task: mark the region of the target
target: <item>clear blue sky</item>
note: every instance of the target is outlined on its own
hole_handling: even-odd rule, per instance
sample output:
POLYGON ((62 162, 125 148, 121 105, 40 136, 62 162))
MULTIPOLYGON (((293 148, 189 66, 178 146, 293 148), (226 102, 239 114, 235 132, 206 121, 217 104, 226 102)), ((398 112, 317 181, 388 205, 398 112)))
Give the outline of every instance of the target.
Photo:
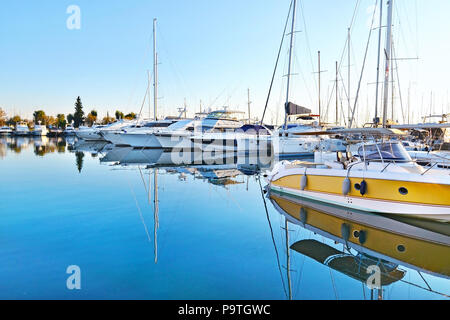
MULTIPOLYGON (((158 18, 158 49, 160 61, 160 114, 173 115, 186 98, 190 113, 198 111, 200 99, 205 107, 218 107, 226 105, 246 111, 247 88, 251 88, 252 114, 261 116, 290 0, 209 0, 169 1, 129 0, 14 1, 4 0, 0 14, 0 105, 10 116, 14 113, 30 118, 33 110, 42 109, 48 114, 73 112, 73 105, 77 96, 81 96, 86 112, 94 108, 103 116, 118 109, 124 112, 139 112, 147 84, 147 69, 152 69, 152 19, 158 18), (66 29, 67 7, 73 3, 81 8, 81 30, 66 29)), ((411 104, 417 115, 428 108, 432 89, 435 97, 435 111, 441 111, 442 105, 449 111, 446 102, 450 66, 447 55, 450 50, 448 13, 450 9, 450 2, 446 0, 397 0, 394 27, 397 57, 420 57, 419 61, 398 61, 403 104, 407 103, 408 88, 411 82, 411 104)), ((334 62, 340 59, 357 0, 299 0, 297 23, 296 51, 294 67, 297 74, 293 86, 293 101, 317 110, 317 83, 313 72, 317 67, 317 50, 322 51, 322 70, 329 70, 322 75, 322 100, 326 106, 334 75, 334 62)), ((374 0, 360 0, 352 35, 352 98, 354 98, 368 34, 374 0)), ((372 38, 366 76, 362 82, 359 117, 364 118, 365 110, 373 110, 373 86, 366 84, 374 81, 376 38, 375 32, 372 38)), ((283 74, 287 59, 285 46, 268 114, 268 122, 281 117, 284 97, 283 74)), ((346 84, 347 71, 343 68, 342 75, 346 84)), ((396 106, 401 104, 397 96, 396 106)))

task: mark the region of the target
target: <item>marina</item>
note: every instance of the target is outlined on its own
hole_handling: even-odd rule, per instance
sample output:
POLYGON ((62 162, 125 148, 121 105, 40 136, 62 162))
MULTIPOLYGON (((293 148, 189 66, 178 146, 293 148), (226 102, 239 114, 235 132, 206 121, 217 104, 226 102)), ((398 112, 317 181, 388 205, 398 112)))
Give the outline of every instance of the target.
POLYGON ((450 270, 450 225, 444 222, 387 215, 380 215, 342 209, 267 190, 264 173, 274 165, 273 157, 257 157, 234 155, 229 158, 198 156, 188 153, 179 157, 184 163, 180 165, 171 162, 171 154, 160 150, 135 150, 115 147, 101 142, 84 142, 69 138, 3 137, 0 141, 0 160, 4 169, 1 192, 9 200, 0 204, 3 241, 0 280, 2 284, 1 298, 28 299, 40 298, 51 299, 273 299, 447 299, 450 270), (82 290, 77 292, 69 291, 58 283, 65 280, 65 267, 74 262, 85 271, 82 290), (382 267, 382 288, 372 290, 365 285, 368 275, 365 268, 374 264, 382 267), (14 170, 20 167, 24 174, 21 185, 17 185, 14 170), (341 231, 341 225, 348 225, 349 231, 341 231))
MULTIPOLYGON (((419 58, 419 17, 433 23, 419 14, 418 5, 400 0, 373 0, 366 9, 362 0, 326 11, 302 0, 287 0, 263 10, 240 4, 255 15, 245 27, 220 26, 221 39, 212 33, 214 22, 203 7, 189 13, 208 15, 211 31, 198 19, 184 20, 185 31, 171 25, 183 10, 170 15, 162 3, 140 3, 128 8, 137 17, 134 26, 124 24, 125 31, 109 31, 89 20, 106 37, 93 37, 88 23, 86 35, 76 19, 81 9, 75 5, 65 31, 73 43, 62 41, 68 49, 89 38, 91 49, 67 54, 81 70, 58 79, 44 81, 35 103, 10 93, 0 107, 0 300, 397 300, 450 300, 450 105, 444 81, 419 79, 435 55, 428 54, 426 63, 419 58), (317 26, 332 10, 339 10, 342 17, 317 26), (237 39, 244 50, 236 50, 231 34, 237 39), (154 17, 148 18, 148 8, 155 6, 154 17), (210 38, 196 39, 202 32, 210 38), (333 39, 332 33, 346 37, 333 39), (249 38, 239 38, 244 30, 249 38), (431 85, 429 104, 425 102, 431 85)), ((212 6, 218 10, 223 5, 236 14, 236 4, 223 3, 212 6)), ((52 58, 47 57, 44 64, 52 71, 52 58)), ((112 5, 110 14, 125 14, 112 5)), ((181 312, 190 312, 187 303, 181 312)))

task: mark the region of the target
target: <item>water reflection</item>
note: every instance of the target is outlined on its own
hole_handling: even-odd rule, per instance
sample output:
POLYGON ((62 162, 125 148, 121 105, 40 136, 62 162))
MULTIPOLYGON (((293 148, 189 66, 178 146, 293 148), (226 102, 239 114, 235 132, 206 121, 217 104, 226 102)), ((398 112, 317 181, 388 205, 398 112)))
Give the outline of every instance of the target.
POLYGON ((422 274, 445 279, 450 279, 450 224, 445 222, 429 221, 410 219, 400 219, 354 211, 340 209, 322 204, 307 201, 272 191, 267 195, 274 207, 284 218, 284 224, 282 228, 285 234, 285 241, 287 260, 286 274, 289 298, 293 298, 291 288, 291 270, 290 259, 292 254, 299 254, 329 268, 333 288, 335 289, 331 270, 336 271, 363 284, 364 298, 366 288, 370 288, 370 298, 383 299, 385 288, 399 282, 404 283, 447 298, 450 292, 441 292, 434 289, 432 284, 422 274), (309 238, 291 238, 295 227, 310 231, 314 234, 309 238), (417 283, 410 282, 405 278, 406 273, 416 271, 420 276, 421 281, 417 283), (380 271, 379 283, 375 285, 373 274, 376 270, 380 271))
POLYGON ((0 138, 0 157, 5 157, 8 150, 16 154, 19 154, 23 151, 27 149, 32 147, 35 155, 41 157, 42 157, 48 154, 57 152, 60 153, 64 153, 66 148, 67 142, 63 137, 55 137, 51 138, 47 137, 22 137, 12 136, 10 137, 4 137, 0 138))
MULTIPOLYGON (((164 234, 168 227, 177 230, 170 236, 185 239, 184 230, 196 229, 195 237, 190 233, 192 244, 197 236, 206 242, 226 236, 224 230, 232 230, 232 236, 244 247, 249 243, 251 255, 259 247, 268 252, 263 271, 264 277, 258 278, 254 288, 248 288, 249 292, 266 282, 271 284, 266 287, 280 299, 280 288, 286 299, 311 298, 306 292, 316 290, 319 298, 328 297, 341 298, 341 290, 361 289, 361 299, 389 299, 392 287, 401 292, 400 297, 405 298, 404 288, 418 288, 438 298, 448 297, 450 290, 448 285, 436 288, 437 281, 450 279, 450 223, 398 217, 372 215, 356 211, 343 210, 273 192, 265 195, 263 173, 273 166, 273 158, 256 155, 180 152, 174 153, 159 149, 118 148, 104 142, 87 142, 74 139, 52 138, 0 137, 0 157, 8 157, 8 152, 20 153, 28 148, 33 158, 44 157, 49 154, 66 153, 77 181, 86 191, 85 198, 92 194, 91 203, 102 203, 92 210, 88 220, 94 219, 96 228, 115 219, 100 220, 104 211, 113 211, 122 205, 119 201, 108 208, 110 193, 120 190, 123 180, 104 180, 105 172, 114 176, 114 171, 119 171, 121 178, 128 182, 133 197, 133 217, 137 222, 140 232, 145 233, 151 253, 151 264, 173 269, 164 253, 170 250, 170 257, 184 257, 178 250, 176 241, 172 242, 164 234), (219 211, 204 229, 187 224, 177 229, 166 220, 170 214, 167 203, 177 199, 175 194, 191 188, 193 192, 182 198, 184 215, 190 217, 207 206, 205 193, 213 188, 224 202, 210 208, 219 211), (239 199, 236 203, 243 206, 243 202, 249 203, 247 210, 238 213, 248 216, 234 219, 230 204, 233 196, 239 199), (368 282, 375 271, 374 266, 380 269, 380 287, 369 287, 368 282), (262 230, 257 230, 251 239, 248 234, 259 227, 252 218, 262 218, 262 230), (218 221, 220 226, 232 221, 234 227, 215 229, 212 223, 218 221), (83 169, 95 162, 103 165, 91 171, 83 169), (307 277, 316 289, 302 285, 307 277), (305 266, 312 263, 313 273, 307 275, 305 266), (241 218, 250 219, 250 223, 238 225, 241 218), (145 213, 151 213, 150 224, 145 218, 145 213), (139 193, 145 192, 145 198, 139 199, 139 193), (346 280, 344 289, 342 285, 342 277, 346 280), (133 172, 136 180, 130 178, 133 172), (224 200, 224 194, 231 196, 224 200)), ((225 262, 248 252, 237 245, 228 252, 225 262)), ((242 265, 223 266, 232 269, 239 275, 235 278, 228 274, 230 281, 241 281, 242 265)), ((129 221, 124 219, 117 223, 124 226, 122 236, 136 235, 127 229, 129 221)), ((208 278, 191 270, 198 283, 204 282, 209 286, 208 278)), ((130 255, 130 265, 135 262, 144 264, 140 258, 130 255)), ((187 251, 197 251, 200 242, 193 246, 186 245, 187 251)), ((164 281, 151 279, 156 282, 155 287, 168 285, 164 281)), ((197 225, 203 223, 204 216, 195 216, 197 225)), ((214 247, 214 251, 226 250, 226 245, 218 240, 223 247, 214 247)), ((198 265, 207 265, 198 253, 198 265)), ((140 245, 127 238, 131 248, 140 245)), ((182 267, 170 271, 184 273, 182 267)), ((179 215, 178 206, 171 209, 179 215)), ((99 242, 109 233, 102 233, 99 242)), ((123 193, 117 193, 115 197, 120 198, 123 193)), ((256 257, 246 257, 260 262, 256 257)))

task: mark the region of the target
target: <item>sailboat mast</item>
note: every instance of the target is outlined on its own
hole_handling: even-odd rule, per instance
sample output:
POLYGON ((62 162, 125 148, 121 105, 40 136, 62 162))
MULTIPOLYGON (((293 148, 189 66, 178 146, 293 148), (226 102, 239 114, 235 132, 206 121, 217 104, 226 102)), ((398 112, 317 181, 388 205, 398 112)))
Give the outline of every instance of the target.
POLYGON ((156 41, 156 29, 157 21, 156 17, 153 21, 153 56, 154 82, 154 119, 156 122, 157 118, 157 109, 158 89, 158 70, 157 66, 158 62, 157 62, 156 41))
POLYGON ((387 125, 388 98, 389 96, 389 78, 391 70, 391 57, 392 35, 392 26, 393 10, 393 6, 394 0, 389 0, 388 3, 387 31, 386 36, 385 61, 386 59, 385 66, 385 71, 384 90, 383 113, 383 127, 385 128, 387 125))
MULTIPOLYGON (((294 43, 294 38, 295 26, 296 18, 297 0, 293 0, 292 24, 291 29, 290 38, 289 59, 288 69, 287 80, 287 86, 286 101, 285 108, 287 112, 287 107, 289 103, 290 91, 291 68, 292 66, 292 58, 294 43)), ((288 114, 286 111, 285 113, 284 130, 287 130, 287 126, 288 114)))
POLYGON ((150 70, 147 70, 148 79, 147 96, 148 100, 148 104, 149 110, 148 109, 149 115, 149 119, 151 119, 151 97, 150 99, 151 93, 151 88, 150 90, 151 84, 151 79, 150 70))
POLYGON ((380 68, 380 60, 381 52, 380 54, 381 46, 382 27, 383 9, 383 0, 381 0, 380 3, 380 10, 379 31, 378 47, 377 62, 377 76, 376 81, 375 110, 374 121, 373 121, 376 126, 378 126, 379 122, 378 113, 378 106, 379 86, 379 82, 380 72, 379 74, 380 68))
POLYGON ((250 109, 252 101, 251 103, 250 98, 250 90, 249 87, 247 92, 248 94, 248 122, 250 125, 251 121, 251 116, 250 109))
POLYGON ((348 54, 348 119, 349 129, 351 125, 351 92, 350 88, 351 84, 351 64, 350 66, 351 60, 351 47, 350 43, 351 39, 351 32, 349 27, 348 30, 348 49, 347 47, 348 54))
POLYGON ((336 60, 336 77, 335 81, 336 91, 336 124, 338 127, 339 123, 339 119, 338 102, 338 94, 339 96, 338 87, 338 63, 336 60))
POLYGON ((318 102, 319 120, 319 127, 321 124, 321 64, 320 51, 318 51, 318 88, 318 93, 319 97, 318 102))

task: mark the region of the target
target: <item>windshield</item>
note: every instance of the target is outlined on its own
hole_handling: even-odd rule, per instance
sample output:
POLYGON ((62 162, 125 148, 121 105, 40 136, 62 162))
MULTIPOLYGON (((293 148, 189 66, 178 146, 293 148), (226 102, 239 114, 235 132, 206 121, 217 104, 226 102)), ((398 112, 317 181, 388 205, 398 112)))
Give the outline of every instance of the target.
POLYGON ((233 117, 231 112, 223 111, 216 111, 209 113, 206 119, 236 119, 236 117, 233 117))
POLYGON ((382 143, 370 145, 364 145, 359 147, 358 151, 359 157, 360 155, 361 160, 386 160, 407 161, 411 161, 411 158, 407 152, 404 148, 402 144, 396 142, 394 143, 382 143))
POLYGON ((193 121, 189 120, 181 120, 183 121, 179 121, 173 124, 168 127, 169 130, 185 130, 185 128, 191 125, 191 126, 193 125, 193 121))

